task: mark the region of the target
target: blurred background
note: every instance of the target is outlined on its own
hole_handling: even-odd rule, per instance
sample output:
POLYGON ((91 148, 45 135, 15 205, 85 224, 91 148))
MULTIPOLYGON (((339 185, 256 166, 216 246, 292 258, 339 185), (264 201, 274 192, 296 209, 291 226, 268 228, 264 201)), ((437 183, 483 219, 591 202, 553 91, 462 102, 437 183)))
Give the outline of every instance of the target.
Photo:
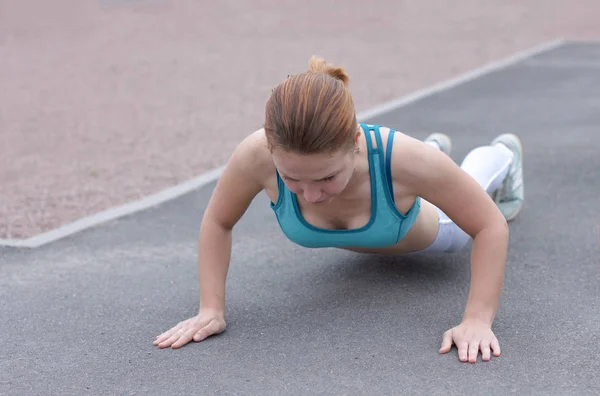
MULTIPOLYGON (((488 0, 334 1, 248 0, 240 1, 110 0, 0 0, 0 239, 25 239, 94 213, 135 200, 190 179, 225 163, 238 141, 262 126, 264 104, 273 86, 290 74, 304 71, 313 53, 347 69, 358 112, 556 38, 600 40, 600 0, 535 0, 513 1, 488 0)), ((410 134, 399 125, 389 125, 410 134)))

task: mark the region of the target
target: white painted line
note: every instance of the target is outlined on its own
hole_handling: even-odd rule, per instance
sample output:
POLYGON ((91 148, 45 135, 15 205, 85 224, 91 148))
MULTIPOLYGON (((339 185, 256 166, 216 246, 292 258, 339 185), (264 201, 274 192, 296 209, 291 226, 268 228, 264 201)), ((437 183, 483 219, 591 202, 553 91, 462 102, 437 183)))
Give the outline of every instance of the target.
MULTIPOLYGON (((35 248, 50 243, 78 232, 121 217, 141 211, 175 198, 204 186, 218 179, 225 166, 221 166, 205 173, 198 177, 139 200, 89 216, 51 231, 24 240, 6 239, 0 239, 0 246, 35 248)), ((565 39, 558 39, 515 54, 505 59, 493 62, 452 79, 434 85, 430 87, 407 95, 357 114, 358 121, 363 122, 373 117, 378 116, 417 101, 438 92, 444 91, 498 70, 514 64, 540 53, 554 49, 565 43, 565 39)))
POLYGON ((529 67, 551 68, 560 69, 574 68, 572 69, 600 69, 600 61, 581 61, 559 60, 545 60, 541 61, 537 60, 527 60, 522 64, 529 67))
POLYGON ((0 246, 35 248, 68 236, 78 232, 98 225, 157 205, 176 198, 212 182, 216 180, 220 175, 225 166, 223 166, 207 172, 195 178, 141 199, 121 206, 109 209, 81 219, 56 229, 30 238, 25 240, 4 239, 0 239, 0 246))
POLYGON ((591 38, 583 38, 579 39, 573 38, 564 38, 565 43, 574 44, 600 44, 600 38, 595 38, 597 39, 591 38))
POLYGON ((375 107, 369 110, 362 112, 356 116, 360 119, 370 119, 401 107, 418 101, 435 93, 444 91, 498 70, 512 65, 536 55, 556 48, 564 44, 565 40, 559 39, 517 53, 507 58, 493 62, 449 80, 441 82, 432 86, 375 107))

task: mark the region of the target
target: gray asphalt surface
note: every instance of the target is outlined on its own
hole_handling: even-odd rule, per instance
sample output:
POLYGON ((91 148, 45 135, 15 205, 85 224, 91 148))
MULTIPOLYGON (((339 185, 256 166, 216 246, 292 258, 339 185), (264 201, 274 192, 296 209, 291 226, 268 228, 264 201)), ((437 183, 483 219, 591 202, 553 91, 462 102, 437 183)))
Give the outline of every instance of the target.
POLYGON ((35 250, 0 248, 0 333, 4 342, 0 354, 0 394, 15 395, 155 394, 159 395, 206 394, 273 395, 277 394, 380 395, 388 394, 477 395, 535 394, 540 395, 598 394, 600 390, 600 274, 599 265, 600 129, 600 45, 572 43, 519 64, 430 97, 373 120, 422 138, 432 131, 446 131, 454 140, 453 158, 459 163, 469 150, 503 132, 516 132, 521 136, 525 151, 526 206, 513 223, 504 292, 494 328, 502 346, 503 356, 473 365, 459 362, 456 347, 447 355, 438 354, 443 332, 460 321, 468 291, 469 251, 448 255, 418 255, 410 257, 382 257, 331 250, 309 250, 292 245, 279 230, 265 195, 259 196, 235 230, 232 262, 228 282, 227 332, 179 350, 160 350, 152 345, 155 336, 197 312, 198 296, 196 253, 198 225, 214 184, 155 208, 104 225, 35 250))

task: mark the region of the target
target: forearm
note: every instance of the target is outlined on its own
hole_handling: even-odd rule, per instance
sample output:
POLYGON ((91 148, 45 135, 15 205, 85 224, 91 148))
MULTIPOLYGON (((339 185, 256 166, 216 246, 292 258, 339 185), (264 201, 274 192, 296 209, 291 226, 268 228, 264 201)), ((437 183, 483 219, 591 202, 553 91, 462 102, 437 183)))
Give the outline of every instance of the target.
POLYGON ((476 235, 473 241, 471 257, 471 278, 470 289, 463 319, 477 319, 482 320, 491 325, 495 317, 498 307, 503 285, 508 243, 508 227, 501 225, 486 228, 476 235))
POLYGON ((198 271, 200 291, 200 309, 207 309, 219 311, 224 313, 225 309, 225 299, 226 279, 231 255, 232 235, 231 231, 210 220, 205 219, 202 223, 199 236, 198 263, 198 271))

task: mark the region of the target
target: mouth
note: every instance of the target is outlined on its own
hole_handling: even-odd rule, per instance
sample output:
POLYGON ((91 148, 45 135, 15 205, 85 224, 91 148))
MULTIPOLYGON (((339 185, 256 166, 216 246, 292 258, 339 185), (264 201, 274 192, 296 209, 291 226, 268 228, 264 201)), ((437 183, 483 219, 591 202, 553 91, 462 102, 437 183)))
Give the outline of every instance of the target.
POLYGON ((314 202, 316 204, 328 203, 332 201, 334 197, 330 197, 325 199, 324 199, 314 202))

